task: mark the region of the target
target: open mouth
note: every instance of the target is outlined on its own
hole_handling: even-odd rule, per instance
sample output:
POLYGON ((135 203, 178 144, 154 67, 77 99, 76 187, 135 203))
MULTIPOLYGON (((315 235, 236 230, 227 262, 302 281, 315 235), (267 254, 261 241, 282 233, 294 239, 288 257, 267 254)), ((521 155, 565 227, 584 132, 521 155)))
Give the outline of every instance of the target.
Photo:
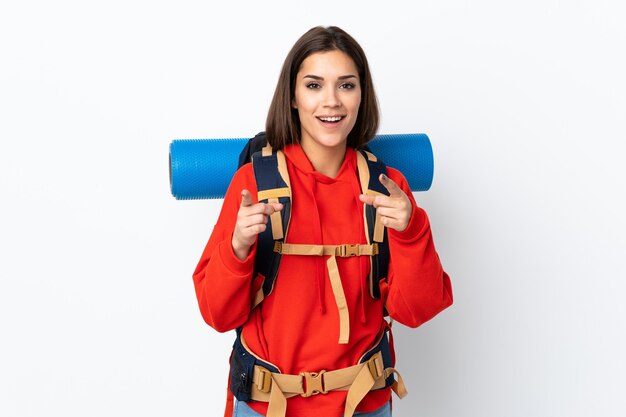
POLYGON ((317 117, 318 119, 319 120, 325 123, 337 123, 341 121, 345 116, 330 116, 326 117, 317 117))

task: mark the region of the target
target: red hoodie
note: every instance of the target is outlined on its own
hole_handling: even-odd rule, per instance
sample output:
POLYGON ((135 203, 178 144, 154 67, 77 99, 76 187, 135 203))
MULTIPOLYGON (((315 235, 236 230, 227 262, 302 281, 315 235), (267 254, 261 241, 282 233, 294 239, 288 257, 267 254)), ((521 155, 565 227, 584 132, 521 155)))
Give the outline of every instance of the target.
MULTIPOLYGON (((336 258, 349 311, 350 331, 348 344, 339 344, 339 316, 326 267, 327 257, 283 255, 273 292, 257 307, 251 310, 252 299, 262 280, 261 276, 253 277, 256 244, 245 261, 238 260, 232 249, 231 242, 243 189, 248 189, 256 200, 257 191, 252 165, 248 163, 237 171, 227 191, 220 215, 193 276, 199 307, 204 320, 220 333, 243 326, 243 335, 251 350, 288 374, 338 369, 354 365, 365 351, 372 347, 385 325, 382 299, 391 318, 410 327, 417 327, 453 303, 450 279, 443 269, 433 243, 429 222, 425 211, 417 206, 405 178, 398 170, 388 167, 388 175, 409 197, 414 207, 408 227, 401 233, 388 228, 390 261, 387 279, 381 282, 381 299, 373 299, 368 290, 369 256, 336 258)), ((358 198, 361 191, 357 173, 356 152, 349 147, 337 177, 331 178, 316 172, 300 146, 290 145, 284 149, 292 190, 292 213, 286 242, 324 245, 367 243, 363 221, 363 205, 358 198)), ((288 399, 287 417, 339 417, 343 415, 346 391, 335 391, 306 398, 296 396, 288 399)), ((377 409, 390 399, 390 388, 370 392, 361 402, 356 411, 366 412, 377 409)), ((259 413, 266 415, 267 403, 252 401, 249 405, 259 413)))

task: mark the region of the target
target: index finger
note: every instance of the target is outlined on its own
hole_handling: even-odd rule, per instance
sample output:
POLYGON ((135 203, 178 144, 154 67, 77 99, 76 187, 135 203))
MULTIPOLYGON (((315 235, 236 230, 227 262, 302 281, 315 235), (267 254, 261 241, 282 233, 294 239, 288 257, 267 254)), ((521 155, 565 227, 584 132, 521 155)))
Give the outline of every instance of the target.
POLYGON ((389 191, 391 197, 399 197, 403 195, 404 193, 396 183, 384 174, 380 174, 379 179, 379 180, 384 187, 389 191))
POLYGON ((247 207, 253 205, 253 202, 251 193, 247 189, 243 189, 241 193, 242 198, 241 203, 241 207, 247 207))

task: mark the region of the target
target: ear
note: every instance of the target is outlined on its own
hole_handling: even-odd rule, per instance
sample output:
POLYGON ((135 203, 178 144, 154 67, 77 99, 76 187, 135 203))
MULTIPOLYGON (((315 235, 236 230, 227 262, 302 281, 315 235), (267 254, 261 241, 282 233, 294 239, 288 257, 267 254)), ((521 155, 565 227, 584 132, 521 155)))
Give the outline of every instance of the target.
POLYGON ((293 109, 297 109, 297 105, 295 99, 295 98, 291 100, 291 106, 293 109))

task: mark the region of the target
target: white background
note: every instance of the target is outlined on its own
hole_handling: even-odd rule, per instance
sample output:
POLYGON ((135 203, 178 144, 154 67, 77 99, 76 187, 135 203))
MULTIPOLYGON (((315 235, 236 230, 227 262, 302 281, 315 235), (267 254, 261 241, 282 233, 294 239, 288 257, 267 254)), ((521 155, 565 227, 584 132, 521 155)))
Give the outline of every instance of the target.
POLYGON ((354 35, 369 56, 383 116, 380 133, 428 133, 435 151, 435 177, 432 189, 415 197, 429 213, 439 254, 452 279, 456 304, 416 331, 397 325, 395 333, 399 364, 411 395, 394 403, 397 416, 557 417, 626 416, 625 238, 624 153, 626 102, 626 15, 623 1, 439 1, 399 2, 333 1, 297 2, 120 1, 3 2, 0 8, 0 416, 222 416, 226 387, 227 361, 233 333, 219 334, 202 322, 190 277, 216 219, 221 201, 176 201, 169 192, 168 145, 175 138, 248 137, 262 129, 282 61, 295 40, 313 25, 338 25, 354 35))

